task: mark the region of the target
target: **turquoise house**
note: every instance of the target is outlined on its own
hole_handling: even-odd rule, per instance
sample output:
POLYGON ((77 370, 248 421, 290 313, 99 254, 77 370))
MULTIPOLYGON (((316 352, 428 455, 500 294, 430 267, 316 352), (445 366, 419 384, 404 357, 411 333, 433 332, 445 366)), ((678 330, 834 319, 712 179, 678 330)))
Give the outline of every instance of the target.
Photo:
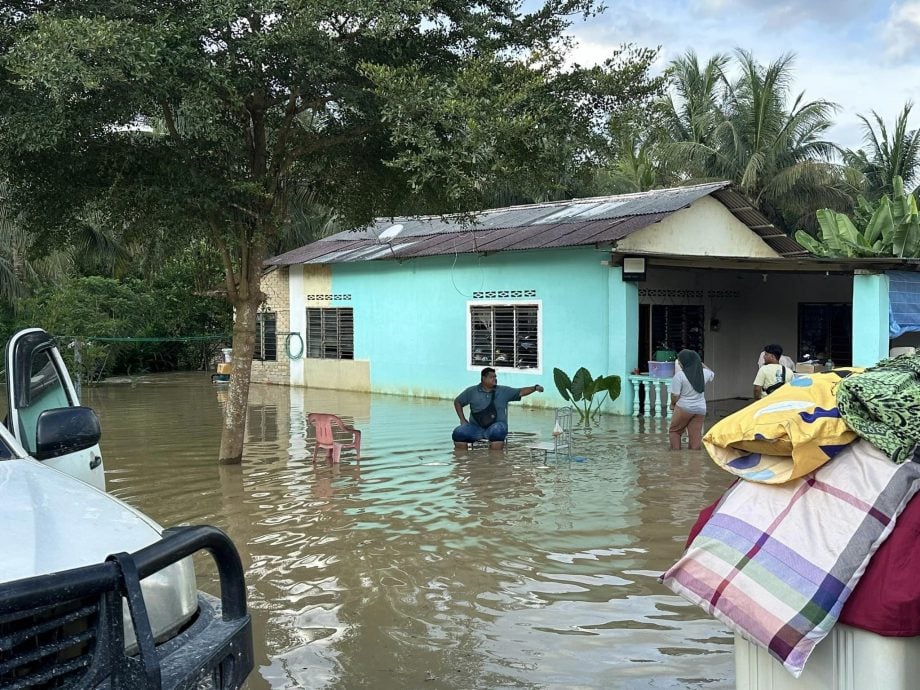
POLYGON ((646 372, 655 349, 696 348, 718 375, 708 395, 713 399, 749 397, 758 355, 766 342, 779 342, 791 356, 833 359, 836 364, 872 364, 887 355, 890 345, 911 345, 911 333, 894 342, 889 339, 889 270, 914 271, 914 265, 904 261, 818 260, 768 222, 730 183, 723 182, 624 195, 494 209, 469 219, 436 217, 381 219, 366 229, 339 233, 268 260, 262 287, 267 296, 260 317, 252 381, 448 399, 478 380, 483 366, 495 366, 502 384, 521 387, 541 382, 547 393, 527 398, 524 404, 554 406, 563 404, 553 382, 554 366, 571 374, 584 365, 594 374, 618 374, 623 380, 623 393, 606 411, 622 414, 638 413, 633 385, 657 388, 646 372))

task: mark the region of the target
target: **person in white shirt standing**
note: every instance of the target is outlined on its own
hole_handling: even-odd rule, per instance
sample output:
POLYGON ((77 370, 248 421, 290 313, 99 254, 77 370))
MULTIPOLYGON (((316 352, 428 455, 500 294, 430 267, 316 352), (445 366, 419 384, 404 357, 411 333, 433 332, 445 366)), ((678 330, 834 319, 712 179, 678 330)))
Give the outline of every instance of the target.
POLYGON ((758 400, 793 379, 794 373, 792 369, 781 364, 783 353, 782 347, 776 344, 764 346, 764 365, 760 367, 753 383, 753 394, 754 400, 758 400))
MULTIPOLYGON (((784 366, 791 370, 795 371, 795 362, 788 355, 782 354, 779 359, 779 364, 784 366)), ((766 362, 765 360, 766 352, 762 351, 759 356, 757 364, 758 371, 766 362)))
POLYGON ((703 424, 707 409, 704 391, 705 385, 713 380, 714 372, 703 364, 698 354, 691 350, 682 350, 678 354, 680 369, 676 371, 671 383, 670 391, 672 416, 669 432, 670 449, 680 451, 683 432, 687 432, 690 450, 702 450, 703 424))

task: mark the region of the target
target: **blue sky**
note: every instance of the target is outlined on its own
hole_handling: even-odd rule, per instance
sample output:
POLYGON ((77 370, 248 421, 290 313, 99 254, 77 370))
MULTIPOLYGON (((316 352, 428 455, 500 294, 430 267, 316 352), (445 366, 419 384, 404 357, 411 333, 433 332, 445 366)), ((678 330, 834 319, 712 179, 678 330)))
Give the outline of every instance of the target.
POLYGON ((912 111, 910 128, 920 127, 920 0, 871 1, 847 0, 606 0, 607 10, 599 16, 574 23, 570 31, 578 43, 573 58, 583 65, 602 61, 616 45, 629 42, 648 47, 661 46, 658 68, 691 48, 704 60, 717 52, 728 53, 739 47, 751 52, 760 63, 766 63, 789 51, 795 54, 793 93, 804 91, 806 100, 827 99, 841 106, 829 138, 842 146, 859 147, 862 136, 857 114, 879 113, 890 127, 907 99, 919 104, 912 111))

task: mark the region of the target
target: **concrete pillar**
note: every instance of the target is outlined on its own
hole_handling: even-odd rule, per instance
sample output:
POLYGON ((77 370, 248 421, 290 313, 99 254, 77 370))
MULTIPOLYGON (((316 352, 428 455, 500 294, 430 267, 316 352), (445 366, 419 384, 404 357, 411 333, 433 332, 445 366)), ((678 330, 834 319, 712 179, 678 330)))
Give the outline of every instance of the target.
POLYGON ((854 274, 853 283, 852 318, 852 345, 853 365, 863 367, 872 366, 888 356, 889 346, 889 277, 882 273, 874 273, 858 269, 854 274))
MULTIPOLYGON (((288 285, 289 289, 288 303, 290 308, 289 314, 290 326, 290 332, 299 334, 304 345, 304 350, 300 359, 291 359, 289 369, 289 382, 291 386, 305 386, 304 362, 306 330, 305 295, 304 286, 303 265, 292 265, 288 267, 289 275, 288 285)), ((291 349, 296 353, 296 347, 292 341, 291 349)), ((296 341, 293 335, 292 340, 296 341)))
POLYGON ((638 358, 638 318, 639 314, 638 283, 622 281, 622 267, 611 267, 608 280, 609 306, 608 310, 609 326, 608 340, 609 346, 607 374, 615 374, 621 377, 621 394, 611 407, 612 411, 618 414, 632 415, 633 397, 628 376, 635 366, 638 358))

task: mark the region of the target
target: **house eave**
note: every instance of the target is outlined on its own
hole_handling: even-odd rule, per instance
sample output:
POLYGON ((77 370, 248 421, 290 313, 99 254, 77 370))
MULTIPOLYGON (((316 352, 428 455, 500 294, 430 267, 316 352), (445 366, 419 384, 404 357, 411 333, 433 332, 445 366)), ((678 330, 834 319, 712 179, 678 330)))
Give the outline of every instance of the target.
POLYGON ((895 270, 920 272, 920 259, 876 258, 837 258, 817 257, 809 255, 803 256, 768 258, 755 258, 712 256, 690 256, 644 252, 619 252, 615 250, 611 253, 611 265, 621 265, 624 256, 644 256, 649 266, 727 270, 784 272, 800 273, 813 272, 823 273, 827 272, 851 274, 857 271, 880 272, 895 270))

